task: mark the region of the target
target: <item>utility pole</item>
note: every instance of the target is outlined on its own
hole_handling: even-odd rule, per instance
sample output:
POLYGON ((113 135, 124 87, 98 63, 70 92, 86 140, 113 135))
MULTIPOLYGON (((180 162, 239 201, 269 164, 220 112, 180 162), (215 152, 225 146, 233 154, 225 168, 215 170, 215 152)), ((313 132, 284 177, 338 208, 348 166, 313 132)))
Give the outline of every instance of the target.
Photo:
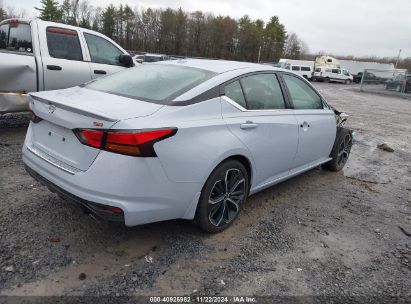
POLYGON ((395 65, 395 70, 397 67, 397 66, 400 56, 402 49, 399 49, 399 51, 395 65))
POLYGON ((258 63, 260 63, 260 58, 262 46, 259 47, 258 58, 258 63))

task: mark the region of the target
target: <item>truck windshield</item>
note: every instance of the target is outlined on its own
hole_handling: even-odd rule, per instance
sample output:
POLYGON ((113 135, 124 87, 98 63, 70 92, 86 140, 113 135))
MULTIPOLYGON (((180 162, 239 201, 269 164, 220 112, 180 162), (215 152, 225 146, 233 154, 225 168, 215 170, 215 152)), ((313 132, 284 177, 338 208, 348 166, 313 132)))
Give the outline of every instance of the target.
POLYGON ((27 53, 33 53, 32 44, 31 33, 31 29, 29 24, 15 23, 7 23, 0 25, 0 51, 7 51, 27 53))
POLYGON ((171 100, 212 77, 216 74, 206 70, 181 66, 152 63, 154 64, 147 64, 125 70, 96 80, 85 85, 84 87, 104 92, 145 101, 160 103, 166 103, 171 100))

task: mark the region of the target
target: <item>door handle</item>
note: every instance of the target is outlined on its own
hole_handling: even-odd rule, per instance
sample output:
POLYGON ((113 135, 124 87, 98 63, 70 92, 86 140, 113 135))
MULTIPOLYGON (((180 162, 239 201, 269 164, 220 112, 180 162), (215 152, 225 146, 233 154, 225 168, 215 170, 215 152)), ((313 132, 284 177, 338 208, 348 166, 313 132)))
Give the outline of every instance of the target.
POLYGON ((94 74, 107 74, 107 72, 103 70, 94 70, 94 74))
POLYGON ((240 128, 243 129, 252 129, 257 127, 259 125, 257 124, 256 124, 251 121, 247 121, 246 123, 241 124, 240 128))
POLYGON ((47 69, 50 70, 62 70, 62 67, 61 66, 53 65, 47 65, 47 69))

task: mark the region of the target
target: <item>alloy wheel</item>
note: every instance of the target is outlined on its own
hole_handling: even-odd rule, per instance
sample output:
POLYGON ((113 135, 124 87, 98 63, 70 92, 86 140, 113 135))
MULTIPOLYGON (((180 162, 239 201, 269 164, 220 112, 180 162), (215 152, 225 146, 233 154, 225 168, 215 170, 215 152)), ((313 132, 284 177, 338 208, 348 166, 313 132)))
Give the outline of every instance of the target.
POLYGON ((350 152, 352 145, 352 139, 351 134, 346 134, 339 147, 338 154, 338 160, 337 162, 338 166, 342 166, 347 162, 350 152))
POLYGON ((215 182, 210 194, 208 201, 208 217, 211 224, 217 227, 223 226, 231 222, 239 212, 241 203, 245 200, 246 190, 246 182, 243 173, 238 169, 228 169, 225 173, 223 177, 215 182))

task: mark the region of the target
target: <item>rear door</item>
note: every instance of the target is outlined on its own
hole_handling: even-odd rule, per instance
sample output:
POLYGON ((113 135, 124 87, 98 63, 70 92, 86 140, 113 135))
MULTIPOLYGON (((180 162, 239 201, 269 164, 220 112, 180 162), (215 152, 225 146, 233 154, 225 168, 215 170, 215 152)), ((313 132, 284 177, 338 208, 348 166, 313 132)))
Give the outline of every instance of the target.
POLYGON ((320 161, 328 159, 330 153, 336 136, 336 125, 334 112, 324 106, 321 98, 313 88, 305 81, 293 75, 284 73, 282 77, 286 86, 288 93, 294 108, 293 112, 297 121, 299 138, 298 143, 298 150, 292 167, 296 170, 320 161))
POLYGON ((125 67, 120 64, 119 59, 120 55, 125 53, 121 48, 112 41, 109 40, 104 36, 94 32, 83 31, 85 42, 87 46, 87 52, 89 57, 90 63, 91 74, 93 79, 96 78, 123 70, 125 67))
POLYGON ((44 81, 44 90, 51 90, 72 87, 90 81, 91 77, 89 63, 85 61, 84 48, 80 41, 78 29, 74 27, 55 26, 45 22, 38 22, 42 58, 44 81))
POLYGON ((253 180, 253 184, 258 187, 269 183, 277 178, 288 175, 296 153, 298 140, 298 129, 296 120, 291 109, 287 108, 283 94, 276 75, 272 73, 257 73, 234 81, 225 85, 225 94, 222 105, 222 115, 230 131, 251 151, 256 168, 256 175, 253 180))

